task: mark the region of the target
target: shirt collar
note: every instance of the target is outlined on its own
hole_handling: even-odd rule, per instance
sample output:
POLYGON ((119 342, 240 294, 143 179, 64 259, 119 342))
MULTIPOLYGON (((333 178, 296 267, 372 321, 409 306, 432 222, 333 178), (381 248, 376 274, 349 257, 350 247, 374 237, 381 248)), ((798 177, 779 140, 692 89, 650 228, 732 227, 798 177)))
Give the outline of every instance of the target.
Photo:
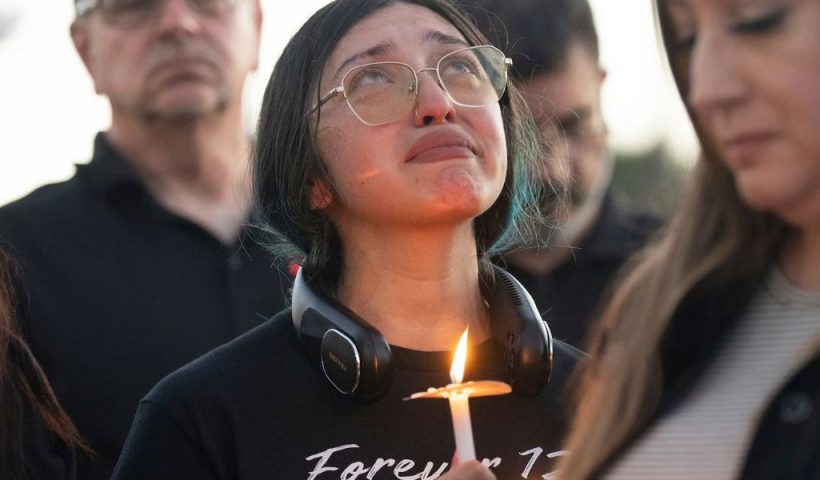
POLYGON ((650 214, 645 212, 632 212, 615 197, 610 189, 606 194, 600 208, 596 222, 580 245, 584 252, 591 257, 603 259, 613 258, 620 259, 626 254, 639 249, 647 240, 651 233, 659 225, 660 221, 650 214))
POLYGON ((87 164, 77 166, 79 176, 92 188, 104 195, 114 194, 127 190, 139 189, 145 191, 144 187, 136 172, 126 159, 109 141, 104 132, 97 134, 94 141, 94 152, 91 161, 87 164))

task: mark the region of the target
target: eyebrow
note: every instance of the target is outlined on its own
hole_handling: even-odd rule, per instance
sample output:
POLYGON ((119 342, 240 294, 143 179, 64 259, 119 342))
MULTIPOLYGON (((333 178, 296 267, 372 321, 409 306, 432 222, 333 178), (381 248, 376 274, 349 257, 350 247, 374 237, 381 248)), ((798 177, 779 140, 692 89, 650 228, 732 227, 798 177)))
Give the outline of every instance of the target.
POLYGON ((466 47, 470 46, 467 42, 460 38, 435 30, 431 30, 426 32, 422 39, 427 42, 431 41, 445 45, 458 45, 466 47))
POLYGON ((579 107, 581 108, 576 108, 559 113, 556 118, 557 122, 563 125, 567 125, 573 123, 584 120, 591 116, 591 110, 586 107, 579 107))
POLYGON ((379 56, 394 50, 396 49, 395 43, 389 42, 384 42, 355 54, 346 59, 337 69, 333 78, 338 78, 339 74, 345 69, 345 67, 363 58, 379 56))
MULTIPOLYGON (((376 57, 387 53, 396 50, 396 44, 392 42, 384 42, 354 54, 346 59, 337 69, 334 74, 333 79, 338 78, 339 74, 348 66, 353 63, 364 58, 376 57)), ((471 46, 466 41, 457 37, 435 30, 429 30, 422 37, 424 42, 434 42, 443 45, 457 45, 467 47, 471 46)))

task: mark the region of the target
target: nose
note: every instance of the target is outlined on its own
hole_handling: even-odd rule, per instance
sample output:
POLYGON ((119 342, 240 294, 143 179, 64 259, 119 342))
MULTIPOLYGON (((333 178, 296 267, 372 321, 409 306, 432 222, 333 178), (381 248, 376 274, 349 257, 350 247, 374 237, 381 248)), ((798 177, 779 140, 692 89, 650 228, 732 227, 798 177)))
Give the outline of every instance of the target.
POLYGON ((438 81, 435 69, 430 68, 417 71, 418 80, 415 116, 416 125, 421 126, 452 121, 456 118, 456 112, 454 104, 438 81))
POLYGON ((170 32, 192 34, 198 32, 201 28, 201 23, 199 15, 190 6, 188 0, 165 0, 160 2, 160 17, 157 23, 159 29, 163 32, 170 32))
POLYGON ((725 31, 716 28, 711 31, 701 31, 691 54, 689 70, 689 91, 688 98, 690 105, 698 115, 707 115, 717 110, 724 109, 740 102, 747 93, 747 88, 739 66, 738 52, 733 49, 731 39, 725 31))

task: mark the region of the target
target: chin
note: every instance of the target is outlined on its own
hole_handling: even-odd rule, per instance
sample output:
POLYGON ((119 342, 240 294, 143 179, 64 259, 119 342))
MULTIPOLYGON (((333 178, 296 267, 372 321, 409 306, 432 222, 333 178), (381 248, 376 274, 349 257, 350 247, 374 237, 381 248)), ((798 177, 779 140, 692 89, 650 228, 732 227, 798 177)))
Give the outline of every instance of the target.
POLYGON ((783 214, 784 207, 790 203, 790 199, 787 198, 788 190, 779 189, 776 185, 768 184, 761 184, 756 182, 737 180, 736 184, 740 198, 745 205, 751 209, 761 212, 772 213, 786 219, 783 214))
POLYGON ((224 111, 224 106, 220 106, 209 104, 195 104, 191 104, 175 105, 171 107, 150 109, 145 111, 144 117, 148 119, 159 120, 178 121, 195 120, 216 113, 224 111))
POLYGON ((150 101, 142 102, 147 106, 144 110, 144 116, 147 118, 173 120, 187 120, 194 119, 223 111, 227 108, 228 100, 227 95, 218 95, 211 90, 206 91, 194 91, 178 92, 150 101))
POLYGON ((479 202, 471 202, 465 201, 461 202, 445 201, 438 200, 428 210, 432 215, 441 218, 450 219, 455 221, 459 221, 464 219, 473 218, 481 214, 484 210, 479 202))

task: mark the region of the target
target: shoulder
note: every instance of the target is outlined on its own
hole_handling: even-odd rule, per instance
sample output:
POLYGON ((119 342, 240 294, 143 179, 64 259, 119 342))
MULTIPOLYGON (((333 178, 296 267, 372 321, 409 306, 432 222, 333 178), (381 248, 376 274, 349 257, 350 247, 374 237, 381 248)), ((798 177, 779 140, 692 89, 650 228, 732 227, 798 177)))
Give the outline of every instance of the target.
POLYGON ((617 228, 629 236, 640 239, 644 239, 650 235, 664 224, 664 219, 658 214, 649 210, 640 207, 614 194, 610 193, 605 198, 601 213, 601 217, 607 221, 613 228, 617 228))
POLYGON ((623 260, 646 244, 652 236, 664 223, 663 218, 653 213, 630 204, 609 192, 604 199, 595 224, 590 232, 583 242, 582 247, 597 257, 623 260))
POLYGON ((26 460, 31 468, 30 473, 33 479, 70 480, 76 479, 76 461, 73 449, 55 437, 46 427, 43 419, 29 408, 26 413, 28 427, 24 441, 24 452, 26 460))
POLYGON ((554 340, 553 347, 553 355, 552 378, 564 383, 569 379, 578 364, 589 358, 587 354, 573 346, 560 340, 554 340))
POLYGON ((35 235, 45 230, 52 231, 56 224, 64 223, 76 213, 80 215, 83 210, 83 205, 87 203, 87 192, 76 175, 67 181, 42 186, 22 198, 0 207, 0 231, 2 235, 1 240, 13 241, 19 237, 24 237, 35 235))
POLYGON ((77 197, 82 191, 83 187, 77 175, 70 179, 62 182, 49 184, 39 187, 23 197, 9 203, 0 208, 0 217, 15 216, 15 214, 34 213, 50 211, 56 206, 62 205, 66 201, 70 201, 77 197))
POLYGON ((296 366, 300 350, 299 342, 291 320, 291 311, 287 308, 261 325, 195 360, 172 373, 159 382, 143 400, 172 409, 199 404, 203 402, 231 403, 236 400, 235 396, 251 391, 258 385, 261 378, 274 382, 285 381, 288 370, 285 366, 296 366))

